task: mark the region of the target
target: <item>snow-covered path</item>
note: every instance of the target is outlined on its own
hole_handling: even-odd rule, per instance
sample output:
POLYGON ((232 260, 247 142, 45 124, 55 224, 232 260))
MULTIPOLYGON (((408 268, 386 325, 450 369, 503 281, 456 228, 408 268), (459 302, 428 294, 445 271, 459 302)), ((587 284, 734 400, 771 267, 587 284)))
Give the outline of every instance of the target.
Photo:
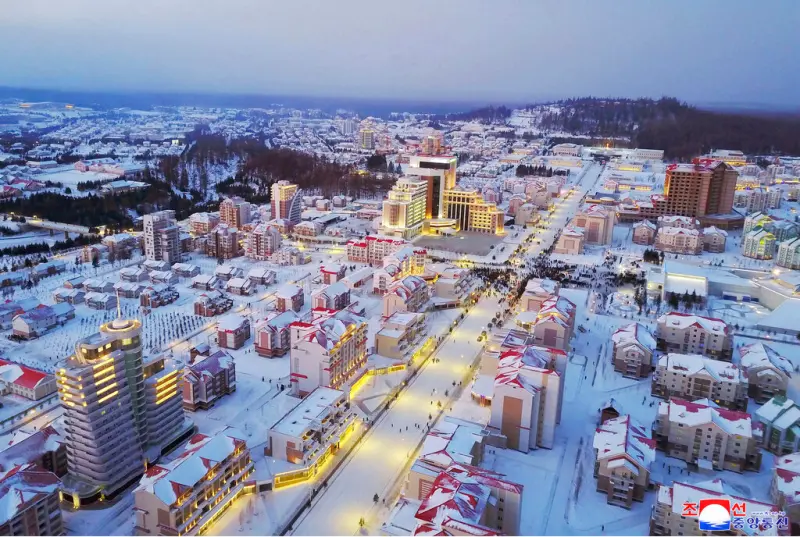
POLYGON ((437 416, 437 401, 445 401, 444 390, 453 390, 453 383, 464 380, 469 366, 481 348, 476 338, 498 309, 498 298, 483 298, 466 316, 462 323, 442 345, 435 356, 441 360, 437 363, 429 362, 374 426, 306 515, 296 524, 293 535, 351 535, 358 530, 358 520, 363 516, 370 523, 375 525, 381 521, 370 519, 370 509, 374 506, 373 497, 376 493, 382 498, 391 490, 424 434, 429 415, 437 416), (418 430, 414 424, 421 424, 418 430))

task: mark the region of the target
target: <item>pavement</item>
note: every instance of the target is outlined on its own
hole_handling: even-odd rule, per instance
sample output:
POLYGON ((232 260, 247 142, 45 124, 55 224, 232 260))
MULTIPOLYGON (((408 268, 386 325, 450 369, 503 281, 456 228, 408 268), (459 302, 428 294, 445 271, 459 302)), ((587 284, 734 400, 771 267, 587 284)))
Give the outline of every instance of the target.
POLYGON ((428 362, 364 438, 346 463, 335 475, 310 509, 294 526, 293 535, 351 535, 359 530, 358 520, 365 516, 377 535, 378 520, 370 520, 370 511, 374 506, 373 495, 378 494, 381 498, 392 489, 425 434, 425 426, 431 414, 435 419, 438 412, 437 401, 445 402, 444 390, 453 391, 452 382, 465 380, 470 365, 482 347, 476 338, 500 308, 496 298, 485 298, 472 308, 461 323, 445 341, 434 356, 439 359, 438 363, 428 362))

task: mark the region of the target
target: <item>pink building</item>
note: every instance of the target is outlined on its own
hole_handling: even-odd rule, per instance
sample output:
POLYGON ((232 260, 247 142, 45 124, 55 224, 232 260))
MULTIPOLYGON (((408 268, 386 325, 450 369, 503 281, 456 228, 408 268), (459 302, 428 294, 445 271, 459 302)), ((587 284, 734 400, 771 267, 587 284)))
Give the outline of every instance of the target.
POLYGON ((281 313, 275 312, 271 312, 261 321, 256 324, 254 342, 256 352, 261 356, 268 357, 275 357, 284 355, 289 351, 291 338, 290 335, 290 324, 300 319, 292 309, 281 313))
POLYGON ((276 310, 280 312, 291 310, 299 312, 304 304, 304 293, 302 288, 296 285, 287 283, 276 290, 275 294, 276 298, 276 310))

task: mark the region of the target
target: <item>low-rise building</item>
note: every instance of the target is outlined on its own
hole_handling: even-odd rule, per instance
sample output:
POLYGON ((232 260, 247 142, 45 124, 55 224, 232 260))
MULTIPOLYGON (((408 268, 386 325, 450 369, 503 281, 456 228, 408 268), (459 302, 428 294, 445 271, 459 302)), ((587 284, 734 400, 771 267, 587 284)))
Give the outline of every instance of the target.
POLYGON ((0 393, 5 394, 11 393, 32 400, 40 400, 56 392, 57 388, 55 376, 48 373, 6 360, 0 358, 0 393))
POLYGON ((226 290, 230 293, 242 296, 247 296, 252 295, 255 291, 255 286, 252 281, 248 278, 237 277, 229 280, 226 284, 226 290))
POLYGON ((655 224, 654 224, 648 220, 641 220, 633 224, 633 237, 632 239, 633 243, 643 245, 652 245, 655 239, 657 229, 655 224))
POLYGON ((165 285, 161 284, 147 287, 140 294, 140 306, 147 308, 155 308, 170 304, 176 301, 179 297, 178 291, 170 285, 165 285))
POLYGON ((656 347, 656 341, 654 337, 646 327, 639 323, 631 323, 615 331, 611 337, 612 345, 612 358, 614 365, 614 370, 621 373, 627 377, 634 378, 645 377, 649 375, 653 368, 653 357, 656 347))
POLYGON ((236 389, 236 378, 235 361, 227 352, 220 350, 214 353, 197 360, 184 368, 182 392, 183 392, 183 408, 192 411, 211 408, 222 396, 233 393, 236 389))
POLYGON ((794 401, 783 396, 775 396, 755 411, 755 417, 763 428, 763 448, 779 456, 800 451, 800 407, 794 401))
POLYGON ((134 493, 134 508, 136 519, 134 530, 137 535, 199 535, 215 520, 221 516, 244 491, 255 468, 244 435, 235 429, 229 428, 213 436, 198 433, 193 436, 185 446, 185 451, 170 462, 152 465, 146 471, 134 493))
POLYGON ((126 282, 130 282, 135 283, 145 281, 149 279, 148 271, 142 267, 138 266, 133 266, 131 267, 127 267, 120 269, 119 274, 120 280, 126 282))
POLYGON ((559 254, 577 255, 583 253, 585 239, 583 231, 570 226, 568 226, 562 230, 556 243, 553 250, 554 253, 559 254))
POLYGON ((218 290, 202 293, 194 302, 194 314, 205 317, 213 317, 224 313, 233 308, 233 300, 228 297, 218 290))
POLYGON ((182 278, 192 278, 200 274, 200 270, 199 266, 191 264, 185 263, 176 263, 172 265, 171 270, 177 275, 182 278))
POLYGON ((356 417, 350 405, 345 392, 327 387, 316 388, 303 399, 296 399, 296 405, 270 429, 268 443, 264 453, 269 456, 295 464, 307 466, 324 453, 338 451, 340 442, 348 430, 354 426, 356 417))
POLYGON ((792 363, 769 346, 759 342, 738 347, 739 359, 739 365, 748 380, 749 390, 749 396, 758 402, 763 403, 774 396, 786 395, 786 393, 793 368, 792 363))
POLYGON ((425 314, 404 312, 396 312, 384 321, 383 325, 375 337, 376 351, 379 355, 394 359, 408 359, 413 353, 411 352, 421 341, 425 333, 425 314))
POLYGON ((83 303, 85 300, 85 292, 79 289, 74 289, 60 288, 53 292, 53 298, 57 304, 64 302, 74 305, 83 303))
POLYGON ((196 289, 210 291, 218 289, 221 285, 221 280, 217 276, 213 275, 203 274, 199 274, 193 278, 191 286, 196 289))
POLYGON ((36 536, 65 535, 59 500, 59 490, 61 483, 57 476, 51 472, 42 469, 33 464, 24 464, 5 469, 0 478, 0 503, 5 507, 0 514, 0 534, 5 535, 36 536))
POLYGON ((644 501, 645 492, 650 488, 650 470, 656 454, 656 444, 645 427, 635 422, 631 417, 626 415, 605 421, 596 429, 593 442, 595 456, 594 475, 597 480, 597 491, 605 493, 609 504, 617 505, 630 509, 634 501, 644 501))
POLYGON ((786 513, 791 524, 790 535, 800 535, 800 453, 793 453, 776 457, 770 489, 770 496, 772 500, 780 510, 786 513))
POLYGON ((220 348, 237 349, 241 348, 250 337, 251 333, 250 322, 248 318, 236 314, 230 313, 219 319, 217 326, 217 341, 220 348))
POLYGON ((590 205, 577 212, 570 225, 574 228, 581 229, 583 233, 585 244, 594 245, 606 245, 611 244, 616 215, 614 211, 601 205, 590 205))
POLYGON ((392 284, 383 298, 383 317, 389 317, 396 312, 422 312, 430 298, 430 291, 425 280, 417 276, 406 276, 406 277, 392 284))
POLYGON ((277 276, 276 271, 262 267, 254 267, 248 271, 247 278, 255 285, 269 285, 275 282, 277 276))
POLYGON ((731 361, 732 353, 733 336, 725 322, 721 319, 676 312, 670 312, 659 317, 656 332, 658 348, 666 352, 695 353, 703 354, 724 360, 731 361))
POLYGON ((280 287, 275 291, 276 301, 276 310, 280 312, 291 310, 297 312, 301 310, 304 304, 304 293, 302 288, 294 284, 287 283, 280 287))
POLYGON ((694 229, 686 229, 675 227, 662 227, 657 230, 654 249, 666 252, 690 255, 698 255, 702 252, 703 246, 703 239, 701 231, 694 229))
MULTIPOLYGON (((671 485, 659 485, 656 502, 652 510, 649 534, 656 536, 682 535, 687 536, 702 536, 710 533, 699 528, 699 502, 704 499, 727 501, 731 508, 732 514, 745 517, 754 513, 776 511, 777 507, 768 503, 742 497, 740 489, 731 487, 721 479, 690 484, 676 481, 671 485), (746 505, 746 512, 733 511, 737 505, 746 505)), ((741 528, 734 528, 728 531, 729 535, 771 535, 782 534, 773 527, 762 529, 758 528, 750 529, 749 524, 741 528)))
POLYGON ((759 448, 762 432, 760 425, 752 422, 750 413, 725 409, 717 407, 707 400, 700 400, 693 402, 673 397, 671 400, 659 403, 657 418, 653 428, 654 437, 658 449, 670 456, 707 470, 758 471, 761 465, 761 453, 759 448))
POLYGON ((721 406, 731 409, 746 410, 748 399, 748 384, 747 379, 739 367, 730 363, 707 358, 696 354, 684 354, 670 353, 660 357, 652 378, 651 395, 667 399, 673 397, 693 400, 706 398, 721 406))
POLYGON ((559 282, 549 279, 541 279, 535 278, 528 281, 519 302, 521 311, 528 311, 536 313, 540 310, 543 303, 553 297, 558 295, 561 287, 559 282))
POLYGON ((321 308, 339 310, 343 309, 349 305, 351 301, 351 295, 350 290, 343 282, 336 282, 325 286, 312 293, 312 308, 321 308))
POLYGON ((221 280, 227 282, 234 278, 240 278, 244 277, 244 273, 242 269, 228 264, 223 264, 215 268, 214 275, 221 280))
POLYGON ((574 331, 576 305, 564 297, 554 296, 542 303, 540 308, 530 326, 529 331, 533 337, 535 344, 562 350, 569 350, 569 344, 574 331))
POLYGON ((90 308, 98 310, 110 310, 117 307, 117 299, 115 295, 108 293, 91 292, 86 294, 85 299, 86 305, 90 308))
POLYGON ((337 282, 344 278, 346 273, 346 267, 342 265, 331 263, 320 265, 320 274, 322 278, 322 281, 326 286, 337 282))
POLYGON ((776 265, 782 267, 797 270, 795 269, 800 269, 800 238, 792 238, 781 242, 778 245, 776 260, 776 265))
POLYGON ((271 357, 281 356, 289 352, 291 341, 291 337, 290 324, 300 319, 292 309, 284 312, 271 312, 261 321, 256 323, 254 340, 255 350, 260 356, 271 357))
POLYGON ((720 253, 724 252, 726 247, 727 233, 726 231, 713 226, 704 228, 702 236, 704 250, 713 253, 720 253))
POLYGON ((149 275, 150 281, 155 284, 161 284, 174 285, 179 282, 179 277, 171 271, 152 271, 149 275))

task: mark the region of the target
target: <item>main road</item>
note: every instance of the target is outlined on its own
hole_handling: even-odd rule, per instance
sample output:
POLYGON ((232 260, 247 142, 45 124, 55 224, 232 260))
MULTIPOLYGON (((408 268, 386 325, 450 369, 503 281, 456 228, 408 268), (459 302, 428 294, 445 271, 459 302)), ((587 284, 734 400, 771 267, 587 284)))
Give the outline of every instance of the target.
MULTIPOLYGON (((359 530, 359 519, 365 517, 371 534, 376 534, 378 528, 373 526, 376 521, 370 519, 370 511, 374 505, 373 498, 376 493, 382 498, 399 478, 415 449, 425 434, 424 426, 431 415, 437 415, 437 401, 445 402, 444 391, 453 389, 453 382, 465 379, 468 368, 482 347, 476 338, 500 308, 497 297, 484 296, 470 311, 461 323, 443 343, 434 356, 439 359, 437 363, 430 361, 366 435, 354 452, 337 472, 309 510, 295 523, 292 535, 352 535, 359 530)), ((576 186, 568 200, 559 200, 547 229, 536 233, 541 244, 533 243, 524 254, 531 257, 550 245, 557 232, 576 211, 583 197, 595 185, 600 173, 600 166, 592 163, 576 186)))

